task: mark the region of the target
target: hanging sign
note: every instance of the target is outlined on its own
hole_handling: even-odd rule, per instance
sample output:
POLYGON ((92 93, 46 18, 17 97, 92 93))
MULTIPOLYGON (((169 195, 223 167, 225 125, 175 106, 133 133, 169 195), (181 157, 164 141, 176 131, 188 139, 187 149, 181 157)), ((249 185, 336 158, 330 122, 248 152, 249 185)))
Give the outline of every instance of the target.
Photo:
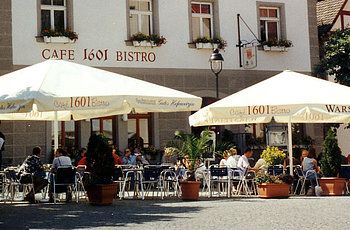
POLYGON ((256 46, 244 46, 243 49, 243 68, 246 69, 252 69, 256 67, 257 67, 257 57, 256 46))

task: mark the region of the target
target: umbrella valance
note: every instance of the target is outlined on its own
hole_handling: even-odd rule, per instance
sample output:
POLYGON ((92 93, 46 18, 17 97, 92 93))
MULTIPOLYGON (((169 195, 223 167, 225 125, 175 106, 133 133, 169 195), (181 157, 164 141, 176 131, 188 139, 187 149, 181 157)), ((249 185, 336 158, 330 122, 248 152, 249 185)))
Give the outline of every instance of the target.
POLYGON ((192 126, 214 125, 238 124, 261 123, 269 123, 273 117, 276 122, 287 123, 290 121, 293 123, 341 123, 350 122, 350 88, 345 86, 309 76, 291 71, 285 71, 277 75, 245 89, 203 108, 191 115, 189 119, 192 126))
POLYGON ((65 120, 69 117, 75 120, 128 113, 132 111, 136 112, 161 112, 194 111, 199 109, 201 105, 201 98, 176 90, 140 80, 122 75, 78 64, 60 60, 50 60, 27 67, 0 77, 0 119, 34 119, 33 114, 41 114, 44 120, 54 120, 54 111, 58 111, 58 118, 65 120), (18 113, 9 115, 9 113, 18 113))

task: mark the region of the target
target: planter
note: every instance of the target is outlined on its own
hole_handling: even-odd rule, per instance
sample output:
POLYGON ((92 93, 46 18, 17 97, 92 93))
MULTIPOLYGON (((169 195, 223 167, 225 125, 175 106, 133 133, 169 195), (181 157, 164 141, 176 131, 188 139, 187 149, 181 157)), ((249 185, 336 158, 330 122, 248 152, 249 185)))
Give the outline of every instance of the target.
POLYGON ((288 47, 280 46, 270 46, 272 47, 265 45, 263 47, 264 51, 271 52, 287 52, 289 48, 288 47))
POLYGON ((47 43, 59 43, 63 44, 70 43, 74 43, 74 40, 72 40, 69 38, 64 36, 52 37, 44 36, 44 42, 47 43))
POLYGON ((95 205, 111 205, 116 194, 117 184, 115 183, 111 183, 113 184, 106 184, 92 185, 87 188, 87 192, 90 204, 95 205))
POLYGON ((153 47, 158 46, 152 42, 146 41, 133 41, 133 46, 136 47, 153 47))
POLYGON ((290 186, 287 184, 277 184, 267 183, 263 183, 258 185, 258 193, 260 198, 288 198, 289 196, 289 192, 290 186))
POLYGON ((321 188, 322 188, 322 195, 337 196, 338 196, 342 195, 345 185, 345 179, 343 178, 339 178, 331 177, 329 178, 322 178, 319 180, 321 188))
POLYGON ((182 196, 182 200, 187 201, 197 201, 199 198, 200 182, 196 181, 184 181, 180 183, 181 187, 182 196))
POLYGON ((199 49, 214 49, 218 48, 218 44, 212 43, 194 43, 196 44, 196 48, 199 49))

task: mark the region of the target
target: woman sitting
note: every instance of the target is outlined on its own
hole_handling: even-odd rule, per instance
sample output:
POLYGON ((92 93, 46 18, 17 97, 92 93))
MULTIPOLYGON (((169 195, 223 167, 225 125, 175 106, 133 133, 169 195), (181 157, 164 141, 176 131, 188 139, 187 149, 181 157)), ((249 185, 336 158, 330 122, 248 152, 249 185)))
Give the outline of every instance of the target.
POLYGON ((313 148, 309 150, 307 156, 303 159, 302 164, 302 168, 303 172, 306 177, 306 179, 310 180, 311 186, 312 191, 314 191, 317 184, 317 174, 319 171, 319 169, 317 165, 316 157, 316 153, 313 148), (313 171, 315 172, 312 172, 313 171))

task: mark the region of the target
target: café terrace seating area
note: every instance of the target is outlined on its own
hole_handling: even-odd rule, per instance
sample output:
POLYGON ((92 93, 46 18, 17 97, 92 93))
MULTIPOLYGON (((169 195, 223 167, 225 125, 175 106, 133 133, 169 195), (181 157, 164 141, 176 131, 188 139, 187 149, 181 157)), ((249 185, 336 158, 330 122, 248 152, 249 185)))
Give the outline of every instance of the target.
MULTIPOLYGON (((117 183, 117 189, 115 192, 115 201, 122 199, 177 199, 181 198, 181 181, 187 177, 188 170, 182 168, 176 169, 174 167, 166 165, 148 165, 141 167, 126 165, 120 165, 114 167, 113 183, 117 183)), ((213 199, 220 197, 254 197, 258 195, 257 184, 255 180, 255 173, 251 171, 247 171, 243 175, 238 168, 219 167, 218 165, 212 165, 207 169, 201 170, 196 172, 196 178, 201 181, 200 198, 213 199)), ((84 184, 84 177, 90 173, 86 171, 86 166, 80 165, 76 167, 60 167, 54 175, 50 171, 50 165, 44 165, 49 183, 53 186, 55 199, 53 203, 64 203, 66 194, 59 189, 60 186, 69 186, 72 192, 72 202, 88 202, 87 194, 84 184)), ((34 187, 32 180, 21 181, 17 176, 18 167, 11 166, 6 168, 0 172, 0 182, 1 184, 0 203, 9 203, 23 201, 25 194, 34 187)), ((309 183, 307 176, 298 164, 294 169, 293 183, 290 187, 290 195, 299 196, 306 195, 306 189, 309 183)), ((343 195, 349 195, 350 165, 342 165, 341 176, 345 178, 346 184, 343 195)), ((289 167, 285 171, 282 165, 276 165, 268 168, 268 174, 277 176, 289 172, 289 167)), ((36 194, 36 199, 40 202, 48 202, 48 185, 40 193, 36 194)), ((310 170, 307 174, 314 173, 310 170)))

